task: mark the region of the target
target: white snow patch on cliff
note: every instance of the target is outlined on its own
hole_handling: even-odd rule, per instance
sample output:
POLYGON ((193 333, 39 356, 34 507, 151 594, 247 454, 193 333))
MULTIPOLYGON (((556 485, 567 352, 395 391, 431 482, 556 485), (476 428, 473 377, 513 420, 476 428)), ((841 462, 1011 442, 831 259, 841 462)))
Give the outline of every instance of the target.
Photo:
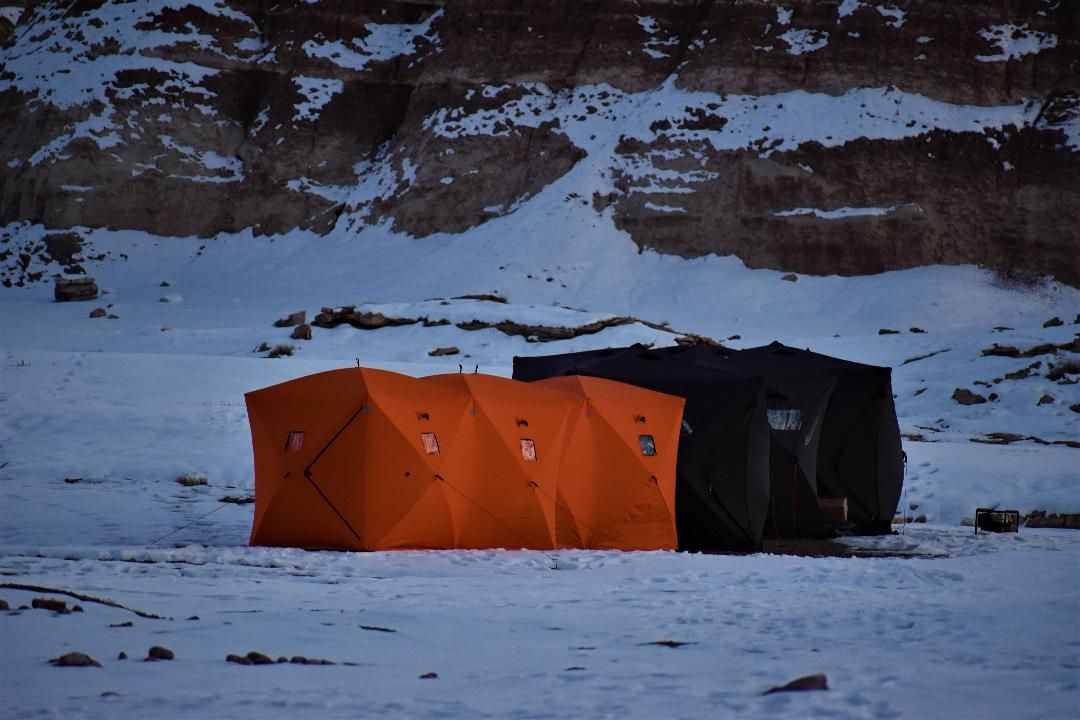
POLYGON ((434 44, 438 43, 438 32, 432 29, 432 24, 443 15, 443 10, 439 9, 422 22, 413 24, 367 23, 364 27, 368 34, 361 38, 354 38, 347 43, 339 40, 313 39, 307 41, 301 46, 308 56, 326 59, 341 67, 361 71, 370 63, 390 60, 397 57, 414 55, 417 51, 417 42, 423 38, 434 44))
POLYGON ((643 205, 646 209, 662 213, 686 213, 686 209, 682 207, 662 204, 658 204, 648 201, 643 205))
POLYGON ((843 0, 838 7, 838 23, 839 20, 852 14, 863 4, 860 0, 843 0))
POLYGON ((64 8, 48 3, 37 7, 20 28, 13 44, 0 51, 0 65, 6 72, 0 82, 0 92, 14 89, 31 97, 33 102, 45 102, 61 108, 83 105, 95 100, 108 104, 108 94, 115 90, 119 73, 130 70, 155 70, 168 77, 179 92, 210 93, 197 85, 218 71, 192 62, 174 62, 155 56, 161 48, 181 44, 189 44, 227 56, 216 44, 216 38, 199 32, 189 23, 184 29, 189 32, 168 32, 158 29, 157 20, 164 10, 181 10, 193 6, 214 17, 230 17, 254 25, 250 19, 214 0, 158 0, 144 3, 108 3, 69 17, 64 8), (114 52, 98 54, 100 48, 118 44, 114 52))
POLYGON ((824 31, 809 29, 790 29, 777 37, 788 45, 787 53, 791 55, 798 55, 813 52, 827 46, 829 34, 824 31))
POLYGON ((1028 54, 1035 54, 1045 49, 1056 47, 1058 43, 1058 39, 1056 35, 1033 30, 1025 23, 1021 25, 1006 24, 990 26, 979 31, 979 35, 1000 50, 997 54, 976 56, 976 60, 983 62, 1000 62, 1021 57, 1028 54))
POLYGON ((876 9, 878 13, 884 17, 891 18, 886 24, 894 28, 899 28, 905 23, 905 13, 900 9, 894 6, 877 6, 876 9))
POLYGON ((811 215, 823 219, 829 220, 856 217, 878 217, 887 215, 900 209, 915 207, 909 204, 900 204, 887 207, 843 207, 830 210, 824 210, 816 208, 795 208, 771 213, 777 217, 790 217, 811 215))
POLYGON ((0 8, 0 19, 5 20, 11 24, 16 25, 24 10, 21 6, 4 6, 0 8))
POLYGON ((294 121, 312 121, 318 119, 322 109, 336 95, 341 93, 344 89, 344 84, 342 80, 331 78, 318 78, 303 76, 297 76, 292 79, 305 100, 295 105, 294 121))
POLYGON ((606 85, 586 86, 555 92, 541 84, 518 85, 524 94, 500 106, 467 113, 461 108, 441 109, 425 118, 424 126, 447 138, 480 135, 504 136, 517 132, 516 127, 536 127, 545 122, 557 122, 557 130, 596 158, 611 157, 620 136, 650 141, 658 136, 652 124, 663 121, 674 126, 662 133, 674 139, 708 142, 717 150, 758 149, 764 154, 793 149, 810 140, 832 148, 859 138, 896 139, 915 137, 932 129, 983 133, 985 128, 1030 124, 1038 108, 1029 103, 1001 106, 954 105, 892 88, 857 88, 838 96, 798 90, 766 96, 728 95, 679 90, 671 78, 662 87, 638 93, 628 93, 606 85), (682 129, 678 123, 702 113, 726 119, 719 129, 682 129))
POLYGON ((168 135, 161 135, 159 139, 165 147, 179 154, 187 161, 197 165, 204 169, 214 171, 218 174, 175 175, 171 176, 195 182, 222 183, 239 182, 244 180, 243 164, 238 158, 222 156, 215 152, 207 150, 201 150, 180 144, 172 137, 168 135))
POLYGON ((659 48, 668 47, 678 44, 678 38, 670 36, 666 38, 660 37, 662 30, 655 18, 638 16, 637 19, 640 26, 650 37, 644 44, 642 51, 654 59, 658 59, 670 57, 670 55, 659 48))
POLYGON ((114 110, 110 107, 101 112, 86 119, 72 124, 70 130, 58 136, 35 151, 28 159, 30 165, 35 166, 47 161, 57 159, 63 159, 62 152, 74 141, 81 138, 92 140, 103 150, 120 144, 120 137, 114 132, 115 126, 112 121, 114 110))

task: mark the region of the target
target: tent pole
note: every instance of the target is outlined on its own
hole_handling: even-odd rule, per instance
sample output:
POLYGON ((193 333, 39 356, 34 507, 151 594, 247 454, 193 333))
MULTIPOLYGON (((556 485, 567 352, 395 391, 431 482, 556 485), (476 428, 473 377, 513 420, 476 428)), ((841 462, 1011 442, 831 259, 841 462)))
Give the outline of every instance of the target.
POLYGON ((305 469, 304 475, 312 486, 320 496, 346 526, 360 545, 363 550, 363 542, 360 536, 351 524, 324 493, 315 482, 310 472, 305 469))
POLYGON ((793 503, 793 514, 792 537, 793 538, 797 537, 797 510, 798 484, 797 480, 798 470, 798 463, 796 458, 795 460, 793 470, 793 493, 792 497, 793 503))

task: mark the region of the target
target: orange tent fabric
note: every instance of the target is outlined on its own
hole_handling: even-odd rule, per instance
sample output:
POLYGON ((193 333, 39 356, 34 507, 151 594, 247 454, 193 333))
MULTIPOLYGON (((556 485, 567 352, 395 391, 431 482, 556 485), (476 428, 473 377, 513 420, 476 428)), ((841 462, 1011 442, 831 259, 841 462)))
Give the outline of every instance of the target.
POLYGON ((251 544, 363 550, 403 548, 552 548, 575 547, 630 549, 675 548, 674 479, 682 399, 596 378, 558 378, 534 384, 477 374, 456 374, 417 379, 377 369, 351 368, 312 375, 246 394, 255 457, 256 503, 251 544))
POLYGON ((560 546, 613 549, 661 549, 677 547, 675 516, 675 466, 684 399, 613 381, 584 376, 564 376, 529 383, 578 395, 584 400, 567 433, 561 459, 565 472, 558 488, 560 504, 573 509, 570 527, 560 527, 560 546))

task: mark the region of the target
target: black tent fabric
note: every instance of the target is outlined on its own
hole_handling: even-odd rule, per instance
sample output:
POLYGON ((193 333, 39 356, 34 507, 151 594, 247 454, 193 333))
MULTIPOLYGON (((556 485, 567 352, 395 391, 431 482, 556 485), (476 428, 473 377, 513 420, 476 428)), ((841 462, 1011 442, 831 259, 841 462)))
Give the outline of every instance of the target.
POLYGON ((819 423, 803 441, 817 446, 812 458, 808 451, 800 456, 800 461, 817 496, 847 497, 850 520, 864 533, 886 533, 891 531, 891 521, 901 494, 904 476, 903 455, 891 384, 891 369, 853 362, 790 347, 775 342, 766 346, 751 348, 734 354, 733 364, 745 370, 762 373, 770 387, 780 389, 805 407, 816 407, 822 395, 825 399, 824 413, 811 421, 819 423))
POLYGON ((678 462, 676 514, 680 548, 694 550, 752 549, 760 547, 761 537, 821 537, 827 532, 818 506, 818 497, 847 497, 850 521, 863 533, 889 532, 903 482, 903 456, 891 387, 891 370, 839 359, 774 343, 742 351, 701 346, 652 349, 638 346, 514 360, 514 378, 528 380, 564 374, 587 374, 626 382, 684 397, 687 401, 678 462))
POLYGON ((514 379, 535 380, 556 375, 581 374, 617 380, 685 398, 684 422, 677 463, 676 513, 679 547, 685 550, 759 550, 769 507, 769 431, 766 414, 765 387, 762 377, 723 367, 723 352, 701 347, 652 349, 637 346, 542 357, 514 357, 514 379))
POLYGON ((795 373, 788 376, 766 372, 739 352, 726 349, 719 351, 698 347, 692 352, 695 362, 708 368, 721 368, 726 372, 738 371, 764 379, 766 386, 766 415, 769 428, 769 504, 763 535, 768 538, 813 538, 826 536, 828 532, 819 509, 816 473, 819 431, 836 377, 832 372, 795 373))

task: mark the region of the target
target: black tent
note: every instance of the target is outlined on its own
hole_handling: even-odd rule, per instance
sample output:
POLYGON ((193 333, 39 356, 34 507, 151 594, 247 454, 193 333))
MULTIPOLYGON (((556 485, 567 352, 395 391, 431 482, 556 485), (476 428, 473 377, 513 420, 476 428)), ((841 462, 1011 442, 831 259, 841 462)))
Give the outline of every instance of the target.
POLYGON ((623 381, 687 398, 684 433, 680 442, 676 511, 680 548, 710 550, 759 547, 761 537, 820 537, 827 532, 819 509, 819 497, 847 497, 850 519, 862 532, 888 532, 903 482, 903 464, 889 369, 861 364, 775 344, 742 351, 699 346, 652 349, 638 346, 514 360, 514 378, 528 380, 564 374, 585 374, 623 381))
POLYGON ((691 550, 746 550, 759 549, 769 506, 769 429, 766 417, 766 389, 762 377, 723 367, 723 351, 700 347, 652 349, 639 346, 539 357, 514 357, 514 379, 533 380, 564 374, 581 374, 617 380, 685 398, 684 422, 678 455, 676 493, 676 517, 680 549, 691 550))
MULTIPOLYGON (((817 496, 847 497, 849 518, 864 533, 888 532, 902 489, 904 474, 903 455, 891 384, 891 369, 857 363, 790 347, 775 342, 770 345, 748 349, 733 354, 728 364, 763 375, 770 390, 782 393, 802 413, 802 434, 774 430, 774 475, 777 474, 776 439, 780 440, 785 457, 778 462, 797 463, 797 471, 817 496)), ((782 414, 770 409, 771 426, 782 424, 782 414)))

